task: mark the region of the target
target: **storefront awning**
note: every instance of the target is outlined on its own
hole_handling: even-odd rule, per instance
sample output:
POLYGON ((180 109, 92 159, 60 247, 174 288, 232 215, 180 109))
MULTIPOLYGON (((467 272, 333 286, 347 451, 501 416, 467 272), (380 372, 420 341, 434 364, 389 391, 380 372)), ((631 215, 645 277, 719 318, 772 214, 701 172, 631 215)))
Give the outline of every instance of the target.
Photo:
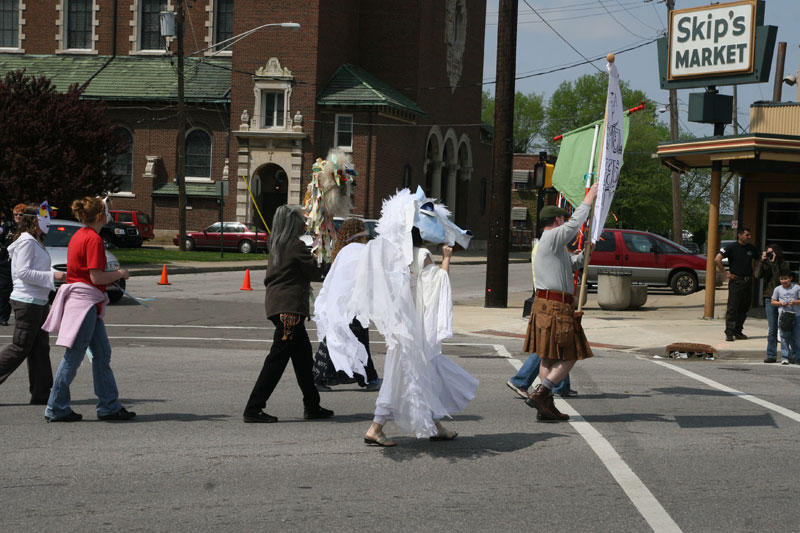
POLYGON ((695 168, 709 168, 713 162, 718 161, 731 168, 750 160, 788 164, 800 164, 800 136, 758 133, 742 135, 704 138, 686 142, 673 142, 663 143, 658 146, 657 155, 664 165, 680 171, 685 171, 695 168))

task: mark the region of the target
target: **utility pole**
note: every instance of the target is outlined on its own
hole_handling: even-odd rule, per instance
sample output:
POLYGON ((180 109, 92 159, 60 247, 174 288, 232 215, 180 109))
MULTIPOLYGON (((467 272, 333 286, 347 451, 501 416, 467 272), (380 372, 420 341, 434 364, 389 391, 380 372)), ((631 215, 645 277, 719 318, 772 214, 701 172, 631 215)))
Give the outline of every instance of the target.
MULTIPOLYGON (((733 183, 733 220, 736 221, 736 227, 738 227, 738 216, 739 194, 739 176, 735 173, 732 177, 733 183)), ((733 131, 734 135, 739 135, 738 116, 737 87, 738 85, 733 85, 733 131)))
POLYGON ((517 32, 518 0, 500 0, 499 5, 495 101, 493 159, 493 172, 490 184, 489 223, 489 232, 487 248, 487 261, 485 307, 507 307, 508 293, 508 264, 510 240, 511 178, 513 163, 513 122, 517 32))
POLYGON ((178 100, 177 104, 178 124, 177 161, 177 170, 176 179, 178 187, 178 211, 179 233, 179 251, 185 251, 186 231, 186 199, 185 176, 185 121, 184 98, 184 29, 185 17, 183 0, 177 0, 177 21, 176 25, 178 65, 178 100))
MULTIPOLYGON (((682 213, 681 190, 681 181, 680 172, 673 168, 671 170, 672 194, 673 222, 673 240, 681 245, 683 240, 682 231, 682 213)), ((678 114, 677 89, 669 89, 670 135, 671 141, 677 141, 679 137, 678 122, 678 114)), ((668 13, 674 9, 674 0, 666 0, 668 13)))

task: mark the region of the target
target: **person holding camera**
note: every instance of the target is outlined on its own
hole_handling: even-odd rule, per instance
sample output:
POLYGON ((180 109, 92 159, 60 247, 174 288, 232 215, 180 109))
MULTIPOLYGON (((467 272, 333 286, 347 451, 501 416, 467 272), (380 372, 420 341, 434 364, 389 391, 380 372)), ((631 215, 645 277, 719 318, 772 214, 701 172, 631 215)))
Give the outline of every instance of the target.
POLYGON ((789 265, 784 258, 782 248, 775 244, 769 244, 762 254, 761 262, 756 267, 754 275, 763 282, 764 305, 768 324, 768 333, 766 357, 763 363, 777 363, 778 322, 779 308, 771 305, 771 296, 776 288, 780 283, 779 275, 781 271, 789 270, 789 265))

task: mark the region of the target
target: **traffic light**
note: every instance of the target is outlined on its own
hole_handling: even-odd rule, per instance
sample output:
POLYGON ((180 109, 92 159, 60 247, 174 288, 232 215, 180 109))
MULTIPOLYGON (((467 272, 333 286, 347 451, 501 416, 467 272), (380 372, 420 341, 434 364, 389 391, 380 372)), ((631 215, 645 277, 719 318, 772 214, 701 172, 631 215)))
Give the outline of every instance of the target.
POLYGON ((552 188, 552 177, 554 168, 554 164, 547 163, 547 152, 540 152, 540 161, 534 165, 533 176, 533 187, 537 189, 546 188, 552 188))

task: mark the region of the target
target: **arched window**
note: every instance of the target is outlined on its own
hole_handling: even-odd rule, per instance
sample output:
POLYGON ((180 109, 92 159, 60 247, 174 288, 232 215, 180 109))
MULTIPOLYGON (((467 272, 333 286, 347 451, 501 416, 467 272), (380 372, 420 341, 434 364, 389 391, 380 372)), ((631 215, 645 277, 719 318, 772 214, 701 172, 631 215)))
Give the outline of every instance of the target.
POLYGON ((133 137, 130 131, 124 127, 118 127, 113 130, 113 134, 119 142, 123 150, 113 158, 113 173, 120 177, 119 187, 117 192, 132 192, 132 171, 133 149, 133 137))
POLYGON ((185 151, 185 175, 187 178, 199 178, 206 180, 211 179, 211 137, 206 131, 199 129, 195 129, 188 134, 186 138, 185 151))

